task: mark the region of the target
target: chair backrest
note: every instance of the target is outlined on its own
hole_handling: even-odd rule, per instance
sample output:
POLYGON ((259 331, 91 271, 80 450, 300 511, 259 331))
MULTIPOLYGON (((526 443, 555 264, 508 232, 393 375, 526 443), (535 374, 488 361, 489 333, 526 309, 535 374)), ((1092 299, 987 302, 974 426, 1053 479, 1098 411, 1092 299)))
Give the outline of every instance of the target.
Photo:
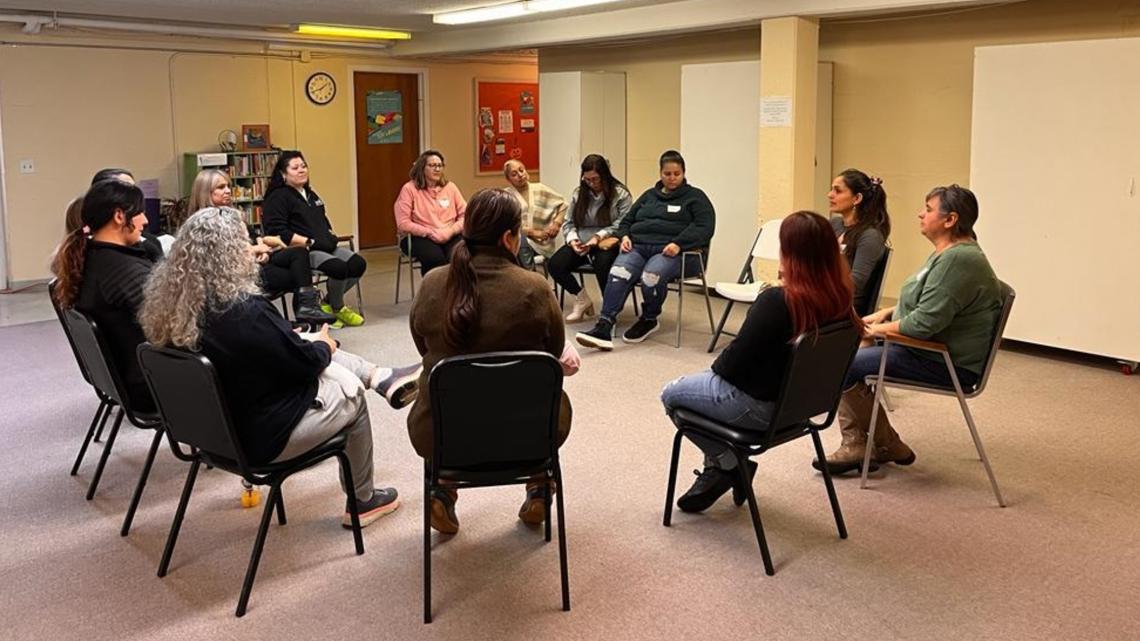
POLYGON ((72 308, 63 311, 62 320, 77 356, 81 364, 81 369, 85 370, 89 381, 100 393, 121 405, 125 405, 126 394, 122 381, 106 341, 95 322, 82 312, 72 308))
POLYGON ((433 425, 433 469, 499 470, 534 465, 555 456, 557 448, 557 430, 561 399, 563 375, 560 363, 548 353, 535 351, 487 353, 446 358, 433 367, 428 377, 433 425))
POLYGON ((865 286, 866 289, 862 309, 857 309, 856 313, 861 317, 869 315, 877 310, 880 302, 890 261, 893 251, 891 247, 887 246, 882 256, 872 271, 865 286))
POLYGON ((72 338, 70 329, 65 319, 64 312, 60 305, 56 295, 55 289, 57 285, 57 278, 49 280, 48 287, 49 298, 76 360, 77 364, 84 379, 88 384, 92 384, 91 378, 83 361, 73 338, 72 338))
POLYGON ((780 257, 780 245, 779 232, 783 219, 774 219, 765 223, 761 228, 753 247, 751 255, 753 259, 761 259, 766 260, 779 261, 780 257))
POLYGON ((1015 290, 1005 282, 999 280, 1002 302, 1002 307, 996 323, 990 348, 983 366, 983 370, 975 388, 964 395, 969 398, 976 396, 982 392, 987 384, 988 378, 1002 341, 1002 337, 1016 296, 1015 290))
POLYGON ((137 351, 142 372, 170 437, 175 441, 237 463, 242 475, 248 475, 247 462, 222 393, 216 371, 210 361, 203 355, 177 349, 157 347, 148 343, 142 343, 137 351))
POLYGON ((842 321, 820 328, 818 333, 806 333, 797 337, 793 343, 778 399, 774 408, 765 445, 786 440, 803 432, 802 425, 812 417, 825 413, 829 416, 823 425, 829 425, 833 421, 847 372, 858 348, 861 336, 850 321, 842 321))

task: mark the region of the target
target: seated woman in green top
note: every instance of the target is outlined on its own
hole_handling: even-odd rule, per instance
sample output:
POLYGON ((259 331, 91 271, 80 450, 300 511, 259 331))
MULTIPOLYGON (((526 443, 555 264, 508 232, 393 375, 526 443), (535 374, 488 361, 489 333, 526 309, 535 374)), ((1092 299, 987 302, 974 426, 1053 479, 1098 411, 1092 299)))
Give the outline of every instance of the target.
MULTIPOLYGON (((902 284, 898 305, 864 317, 867 338, 894 332, 915 338, 946 343, 962 386, 968 388, 977 382, 984 365, 1002 305, 1001 285, 976 240, 973 229, 978 217, 977 197, 965 187, 952 185, 931 190, 919 215, 921 233, 934 245, 934 251, 921 268, 902 284)), ((862 468, 875 395, 863 382, 866 376, 878 374, 883 345, 860 348, 849 370, 838 413, 843 444, 826 459, 832 475, 862 468)), ((888 348, 887 376, 947 386, 953 384, 940 354, 910 349, 893 343, 888 348)), ((891 462, 902 465, 912 464, 916 457, 891 426, 885 412, 878 413, 872 465, 891 462)), ((819 470, 820 461, 812 463, 819 470)))

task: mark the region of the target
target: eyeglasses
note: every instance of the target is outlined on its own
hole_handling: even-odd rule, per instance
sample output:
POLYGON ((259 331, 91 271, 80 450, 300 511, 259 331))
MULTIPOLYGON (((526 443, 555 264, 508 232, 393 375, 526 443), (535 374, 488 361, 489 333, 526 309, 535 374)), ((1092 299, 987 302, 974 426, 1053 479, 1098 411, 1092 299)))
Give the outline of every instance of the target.
POLYGON ((426 164, 426 167, 430 169, 443 169, 445 165, 442 163, 428 163, 430 164, 426 164))
POLYGON ((596 184, 601 184, 602 180, 599 175, 596 177, 582 177, 581 180, 586 183, 591 185, 596 184))

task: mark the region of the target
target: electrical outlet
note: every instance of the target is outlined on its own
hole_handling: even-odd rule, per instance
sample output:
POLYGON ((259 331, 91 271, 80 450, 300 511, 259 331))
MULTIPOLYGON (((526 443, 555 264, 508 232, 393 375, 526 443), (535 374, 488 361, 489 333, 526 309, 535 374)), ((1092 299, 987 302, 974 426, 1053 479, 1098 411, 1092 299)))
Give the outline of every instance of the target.
POLYGON ((20 173, 25 174, 30 174, 35 173, 34 161, 30 159, 24 159, 19 162, 20 173))

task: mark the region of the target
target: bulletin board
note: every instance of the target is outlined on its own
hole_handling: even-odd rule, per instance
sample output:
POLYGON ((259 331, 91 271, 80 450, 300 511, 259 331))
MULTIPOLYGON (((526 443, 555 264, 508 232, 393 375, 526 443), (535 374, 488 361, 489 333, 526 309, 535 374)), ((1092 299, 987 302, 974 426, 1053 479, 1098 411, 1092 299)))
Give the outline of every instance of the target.
POLYGON ((491 175, 501 173, 503 164, 509 159, 517 159, 524 163, 529 170, 535 171, 539 170, 539 109, 538 82, 501 82, 476 79, 475 84, 475 147, 477 175, 491 175))

